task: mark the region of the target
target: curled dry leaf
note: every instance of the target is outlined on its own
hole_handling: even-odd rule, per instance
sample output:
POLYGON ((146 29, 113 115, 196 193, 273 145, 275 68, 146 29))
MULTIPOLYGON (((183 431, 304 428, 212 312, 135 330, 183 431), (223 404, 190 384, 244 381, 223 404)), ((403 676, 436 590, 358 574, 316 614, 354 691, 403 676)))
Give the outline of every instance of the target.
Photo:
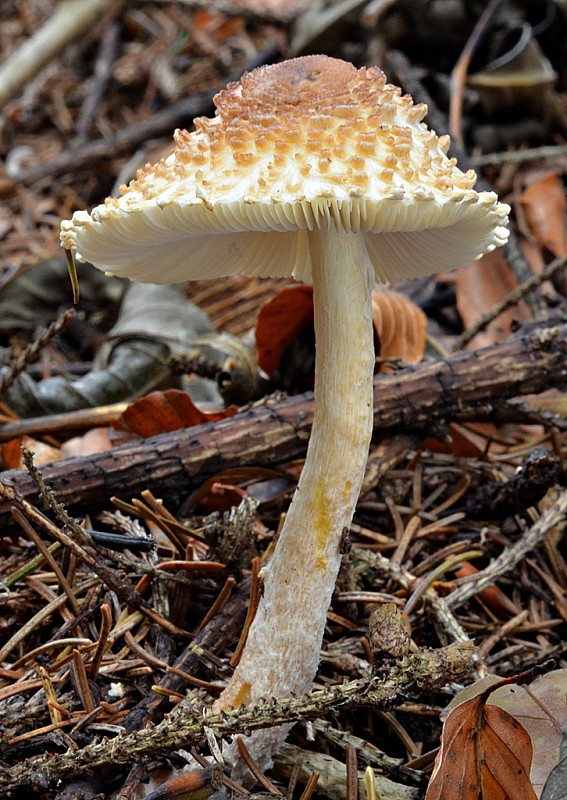
MULTIPOLYGON (((256 327, 256 342, 259 366, 270 377, 274 376, 288 348, 306 334, 313 343, 313 289, 306 285, 293 285, 284 288, 261 308, 256 327)), ((410 363, 418 363, 423 357, 426 339, 427 319, 421 309, 409 298, 399 292, 376 287, 372 295, 372 309, 374 325, 379 344, 378 353, 382 358, 398 358, 410 363)))
POLYGON ((518 719, 530 736, 533 748, 533 759, 530 776, 535 792, 539 795, 553 767, 558 763, 560 750, 562 728, 567 722, 567 669, 558 669, 541 676, 528 685, 519 685, 513 684, 496 689, 490 697, 490 704, 497 704, 518 719))
POLYGON ((565 226, 565 218, 567 211, 567 204, 563 184, 557 173, 549 172, 529 184, 520 195, 519 202, 524 214, 525 220, 529 230, 539 247, 558 257, 567 255, 567 232, 565 226))
POLYGON ((195 406, 188 394, 179 390, 168 390, 161 392, 155 391, 133 402, 123 413, 114 425, 115 428, 146 438, 158 434, 189 427, 206 422, 215 421, 233 415, 237 409, 233 406, 221 412, 211 413, 203 412, 195 406))
POLYGON ((411 299, 399 292, 376 287, 372 295, 372 306, 374 325, 380 343, 379 353, 382 358, 399 358, 411 364, 417 363, 422 360, 426 343, 427 321, 425 314, 411 299))
POLYGON ((559 761, 550 774, 543 789, 541 800, 567 800, 567 725, 563 731, 559 761))
POLYGON ((426 800, 518 800, 538 800, 532 785, 529 776, 532 757, 532 745, 529 735, 520 723, 510 714, 497 706, 486 704, 486 692, 456 706, 445 721, 440 748, 426 795, 426 800))
POLYGON ((256 341, 258 365, 269 377, 273 377, 287 349, 305 332, 313 328, 313 292, 312 287, 305 285, 293 285, 284 288, 273 298, 263 305, 258 316, 256 327, 256 341))
MULTIPOLYGON (((457 307, 465 329, 471 328, 494 306, 503 300, 518 285, 501 252, 496 250, 484 255, 481 259, 471 262, 455 272, 455 283, 457 295, 457 307)), ((507 337, 514 323, 528 320, 530 316, 527 306, 521 302, 501 314, 489 323, 468 345, 469 349, 475 349, 493 344, 507 337)))
POLYGON ((558 669, 538 677, 528 685, 510 684, 496 688, 491 692, 490 687, 499 683, 501 679, 495 675, 489 675, 460 691, 454 698, 442 714, 442 719, 448 720, 459 707, 489 693, 488 705, 500 707, 515 718, 519 722, 530 737, 533 751, 530 778, 535 794, 539 796, 550 772, 557 763, 559 758, 562 730, 567 724, 567 669, 558 669))

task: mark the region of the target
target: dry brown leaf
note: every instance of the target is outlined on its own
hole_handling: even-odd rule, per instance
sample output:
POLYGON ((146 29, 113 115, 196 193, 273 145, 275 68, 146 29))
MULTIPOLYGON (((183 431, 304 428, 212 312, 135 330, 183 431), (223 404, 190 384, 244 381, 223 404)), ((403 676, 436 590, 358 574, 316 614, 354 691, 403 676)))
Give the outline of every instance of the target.
POLYGON ((542 800, 567 800, 567 726, 563 730, 559 761, 550 774, 548 779, 545 785, 541 796, 542 800))
POLYGON ((23 464, 21 448, 25 447, 34 453, 34 464, 38 467, 62 460, 63 456, 60 448, 55 447, 45 442, 26 436, 13 439, 1 446, 2 463, 6 469, 12 469, 21 468, 23 464))
POLYGON ((273 376, 281 361, 283 355, 290 345, 306 331, 313 327, 313 292, 311 286, 303 285, 293 285, 284 288, 273 298, 263 305, 258 316, 255 333, 258 365, 269 377, 273 376))
MULTIPOLYGON (((286 287, 262 307, 256 324, 256 341, 258 365, 271 378, 280 364, 284 354, 291 344, 307 332, 313 331, 313 294, 311 286, 299 284, 286 287)), ((418 363, 423 357, 425 347, 427 322, 426 316, 416 304, 402 293, 391 290, 375 288, 372 295, 372 308, 374 325, 379 342, 378 353, 382 358, 398 358, 410 363, 418 363)))
POLYGON ((519 201, 522 207, 525 219, 531 233, 538 245, 556 257, 564 256, 567 252, 567 233, 565 227, 565 219, 567 211, 567 204, 563 184, 560 178, 556 173, 550 172, 531 183, 524 190, 520 196, 519 201))
POLYGON ((537 800, 529 775, 532 756, 532 745, 529 735, 517 720, 498 706, 487 705, 485 693, 457 705, 444 722, 441 745, 426 795, 426 800, 537 800))
POLYGON ((490 703, 500 706, 519 720, 530 736, 533 747, 533 758, 530 777, 538 797, 552 769, 558 763, 562 728, 567 720, 567 669, 559 669, 536 678, 530 685, 520 685, 512 684, 495 690, 490 697, 490 703))
POLYGON ((508 447, 502 440, 500 430, 492 423, 469 423, 465 424, 451 422, 449 426, 449 437, 443 441, 428 436, 422 443, 422 448, 438 453, 452 453, 461 458, 483 458, 488 454, 505 452, 508 447))
MULTIPOLYGON (((567 722, 567 669, 559 669, 545 674, 535 679, 528 685, 509 684, 490 691, 488 705, 499 706, 519 721, 529 736, 532 743, 533 753, 530 777, 536 796, 539 796, 552 768, 558 763, 562 728, 567 722)), ((487 694, 490 688, 502 680, 498 676, 490 675, 460 691, 441 715, 443 719, 448 719, 457 708, 483 694, 487 694)))
MULTIPOLYGON (((517 285, 500 249, 484 255, 480 260, 474 261, 453 273, 457 295, 457 307, 466 329, 473 327, 485 313, 507 296, 517 285)), ((519 304, 501 314, 469 343, 469 349, 475 349, 490 345, 505 338, 509 335, 513 323, 530 319, 529 310, 523 302, 519 304)))
POLYGON ((105 427, 93 428, 81 436, 74 437, 70 439, 62 445, 61 452, 64 458, 79 456, 83 457, 106 451, 112 447, 113 443, 109 434, 109 428, 105 427))
POLYGON ((118 430, 126 431, 145 438, 162 433, 189 427, 206 422, 219 420, 236 413, 236 407, 231 407, 219 413, 206 413, 197 408, 187 393, 178 390, 155 391, 135 401, 123 412, 114 425, 118 430))
POLYGON ((427 318, 421 309, 408 297, 397 291, 374 288, 372 295, 372 308, 374 325, 380 342, 379 353, 382 358, 399 358, 409 363, 417 363, 422 360, 425 348, 427 329, 427 318))

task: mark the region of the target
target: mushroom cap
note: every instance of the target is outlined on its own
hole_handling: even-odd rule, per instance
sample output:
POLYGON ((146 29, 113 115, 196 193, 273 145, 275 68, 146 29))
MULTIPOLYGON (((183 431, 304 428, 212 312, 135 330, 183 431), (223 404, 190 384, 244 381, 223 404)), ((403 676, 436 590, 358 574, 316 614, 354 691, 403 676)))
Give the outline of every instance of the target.
POLYGON ((311 277, 309 230, 334 228, 347 233, 362 233, 379 281, 415 277, 459 266, 506 242, 508 208, 491 192, 475 192, 475 172, 463 173, 446 154, 450 139, 430 131, 422 121, 428 109, 386 82, 385 74, 377 67, 357 69, 350 63, 324 56, 308 56, 253 70, 215 96, 215 118, 196 118, 194 131, 176 130, 174 151, 155 165, 145 167, 117 198, 109 198, 90 213, 79 211, 61 225, 62 247, 76 250, 78 258, 121 276, 154 283, 175 282, 240 273, 262 276, 290 276, 309 282, 311 277))

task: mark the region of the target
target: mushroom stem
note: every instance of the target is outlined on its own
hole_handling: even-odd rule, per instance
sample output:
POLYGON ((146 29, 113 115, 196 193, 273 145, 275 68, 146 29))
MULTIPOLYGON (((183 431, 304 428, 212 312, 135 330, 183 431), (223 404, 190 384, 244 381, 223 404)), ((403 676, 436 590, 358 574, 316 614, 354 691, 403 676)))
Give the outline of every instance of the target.
MULTIPOLYGON (((316 351, 314 420, 305 464, 273 555, 263 571, 263 594, 240 661, 229 684, 217 702, 217 708, 237 707, 271 697, 281 697, 310 690, 318 666, 327 613, 341 560, 340 544, 343 533, 351 523, 363 478, 372 432, 372 381, 374 361, 371 291, 375 278, 361 234, 341 233, 333 227, 329 230, 308 232, 313 278, 316 351)), ((285 738, 287 730, 258 731, 247 745, 262 767, 268 765, 273 751, 285 738)))

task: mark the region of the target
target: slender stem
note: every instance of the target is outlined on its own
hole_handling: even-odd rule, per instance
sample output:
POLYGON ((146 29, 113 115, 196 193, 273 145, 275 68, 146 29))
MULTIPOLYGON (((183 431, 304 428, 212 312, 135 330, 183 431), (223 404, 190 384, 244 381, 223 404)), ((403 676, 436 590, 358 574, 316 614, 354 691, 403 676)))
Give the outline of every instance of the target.
MULTIPOLYGON (((309 240, 313 270, 316 346, 315 402, 314 421, 305 464, 274 553, 264 572, 264 590, 241 660, 229 685, 217 702, 217 708, 237 707, 271 697, 281 697, 310 690, 318 665, 327 612, 340 563, 340 543, 344 529, 350 525, 362 482, 372 431, 372 379, 374 362, 371 293, 374 276, 361 236, 330 231, 311 231, 309 240)), ((254 757, 264 761, 270 757, 269 749, 284 738, 286 731, 275 730, 258 733, 258 747, 252 750, 254 757)))

